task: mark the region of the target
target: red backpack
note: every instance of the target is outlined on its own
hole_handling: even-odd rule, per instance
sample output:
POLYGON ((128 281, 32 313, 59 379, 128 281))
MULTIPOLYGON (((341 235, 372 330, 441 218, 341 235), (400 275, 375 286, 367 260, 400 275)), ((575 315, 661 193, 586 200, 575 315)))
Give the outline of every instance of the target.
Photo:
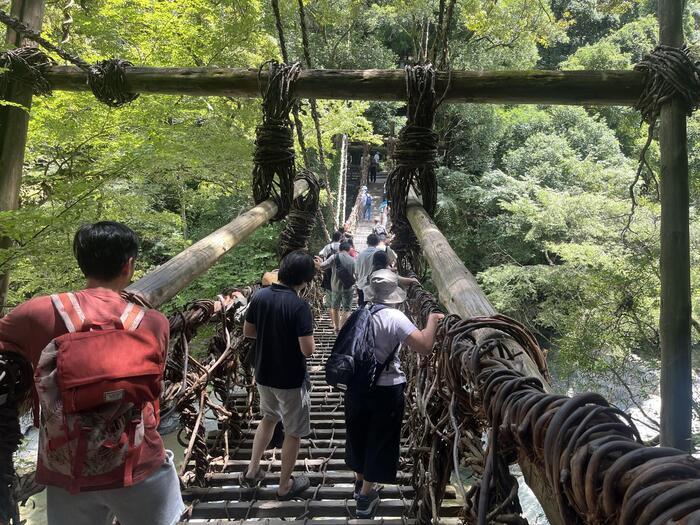
POLYGON ((50 296, 53 304, 66 326, 68 333, 55 338, 41 353, 35 373, 35 383, 41 409, 39 451, 45 479, 74 493, 89 487, 106 488, 132 485, 133 470, 143 446, 144 424, 144 408, 153 409, 161 393, 162 375, 165 353, 155 335, 146 330, 136 330, 146 312, 140 307, 129 302, 122 315, 105 323, 97 323, 86 319, 75 296, 71 293, 50 296))

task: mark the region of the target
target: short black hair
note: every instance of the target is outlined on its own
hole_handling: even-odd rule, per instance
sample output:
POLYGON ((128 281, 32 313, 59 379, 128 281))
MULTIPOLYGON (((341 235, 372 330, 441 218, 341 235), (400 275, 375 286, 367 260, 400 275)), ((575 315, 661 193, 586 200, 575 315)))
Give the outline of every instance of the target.
POLYGON ((332 236, 332 242, 339 242, 343 236, 343 232, 339 231, 335 231, 332 236))
POLYGON ((344 241, 340 243, 339 248, 340 251, 345 251, 345 252, 349 251, 351 247, 351 243, 347 241, 344 241))
POLYGON ((372 261, 372 273, 379 270, 386 269, 389 265, 389 261, 388 254, 383 250, 379 250, 374 253, 372 261))
POLYGON ((367 242, 368 246, 373 247, 378 245, 379 243, 379 238, 376 234, 372 233, 370 234, 369 234, 367 238, 367 242))
POLYGON ((85 276, 106 280, 110 280, 116 278, 130 258, 137 258, 139 247, 139 240, 135 232, 125 225, 117 222, 109 221, 103 221, 84 225, 75 233, 73 244, 73 252, 80 268, 85 276))
POLYGON ((278 280, 288 286, 295 287, 312 281, 315 275, 315 266, 313 258, 309 254, 302 250, 295 250, 286 255, 281 261, 278 273, 278 280))

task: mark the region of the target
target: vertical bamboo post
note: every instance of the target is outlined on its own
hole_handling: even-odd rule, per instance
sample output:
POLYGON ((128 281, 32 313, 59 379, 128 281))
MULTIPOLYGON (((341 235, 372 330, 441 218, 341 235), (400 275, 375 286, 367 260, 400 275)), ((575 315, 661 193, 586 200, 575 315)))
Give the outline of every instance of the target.
MULTIPOLYGON (((18 208, 22 174, 32 94, 31 88, 10 82, 3 96, 6 100, 23 105, 26 110, 16 107, 0 106, 0 211, 14 210, 18 208)), ((21 20, 32 29, 41 30, 44 8, 44 0, 13 0, 11 14, 21 20)), ((2 314, 6 304, 9 275, 6 270, 0 277, 0 316, 2 314)), ((8 28, 6 38, 6 45, 17 47, 22 44, 22 37, 8 28)), ((11 246, 11 240, 7 238, 0 238, 0 248, 7 248, 11 246)))
MULTIPOLYGON (((689 191, 686 120, 685 108, 677 97, 661 108, 659 135, 661 162, 660 184, 661 202, 661 253, 660 257, 661 285, 660 333, 661 349, 661 445, 690 450, 692 403, 690 326, 691 313, 689 235, 689 191)), ((658 15, 660 27, 660 44, 679 48, 684 41, 682 21, 684 0, 658 0, 658 15)))

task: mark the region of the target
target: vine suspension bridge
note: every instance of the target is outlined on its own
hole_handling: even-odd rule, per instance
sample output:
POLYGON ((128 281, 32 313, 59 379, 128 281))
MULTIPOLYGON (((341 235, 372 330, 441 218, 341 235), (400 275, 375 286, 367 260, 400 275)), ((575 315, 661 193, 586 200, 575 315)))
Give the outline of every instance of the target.
MULTIPOLYGON (((128 299, 157 309, 268 221, 287 219, 280 240, 280 253, 306 247, 316 218, 322 223, 318 195, 322 187, 332 196, 325 172, 318 183, 313 173, 295 167, 294 130, 305 154, 298 118, 298 97, 407 100, 408 120, 391 154, 395 164, 386 181, 400 271, 406 275, 429 266, 439 300, 416 284, 412 286, 404 309, 419 327, 430 313, 444 308, 449 314, 440 325, 435 351, 429 358, 403 357, 409 382, 399 485, 383 487, 378 519, 367 522, 436 523, 458 520, 470 523, 525 523, 511 466, 516 462, 552 525, 584 523, 627 524, 700 523, 700 462, 688 454, 690 390, 688 196, 686 117, 700 99, 698 68, 682 45, 682 1, 659 1, 661 47, 636 71, 584 72, 436 72, 427 62, 398 71, 301 70, 300 65, 269 63, 255 71, 208 68, 137 68, 117 59, 91 65, 54 47, 50 50, 76 66, 57 66, 23 38, 42 43, 43 0, 14 0, 12 16, 2 13, 2 22, 8 25, 8 43, 18 48, 3 54, 2 97, 15 104, 0 108, 0 210, 17 209, 29 115, 16 105, 30 107, 32 96, 52 89, 91 90, 102 101, 115 107, 136 99, 136 92, 218 96, 263 96, 263 121, 257 131, 253 191, 256 205, 127 288, 128 299), (442 102, 467 102, 637 105, 653 129, 658 118, 661 160, 661 289, 662 396, 666 401, 662 421, 662 447, 646 447, 630 417, 593 392, 568 397, 551 393, 545 356, 533 335, 518 322, 498 314, 433 221, 437 188, 435 173, 437 139, 432 130, 434 113, 442 102)), ((216 313, 213 299, 194 301, 170 319, 172 345, 166 368, 161 414, 180 414, 179 440, 185 450, 180 473, 190 522, 300 521, 330 525, 352 519, 352 474, 343 466, 344 426, 341 395, 324 384, 322 369, 334 339, 328 318, 322 314, 320 287, 316 283, 303 292, 315 311, 319 351, 309 362, 312 384, 312 435, 304 440, 296 469, 308 472, 313 485, 298 501, 274 502, 273 480, 280 466, 275 448, 264 458, 265 480, 259 488, 242 489, 234 483, 249 457, 257 403, 250 367, 245 364, 251 342, 243 337, 239 320, 243 301, 216 313), (210 323, 218 327, 204 358, 195 358, 188 347, 199 329, 210 323)), ((5 461, 19 444, 15 430, 19 406, 4 409, 0 423, 0 447, 5 461)), ((349 214, 358 242, 367 235, 367 223, 359 220, 360 198, 349 214)), ((3 359, 0 376, 26 380, 19 366, 3 359)), ((15 486, 19 500, 32 490, 28 483, 15 486)), ((246 298, 256 291, 256 285, 236 289, 246 298)), ((378 203, 382 185, 369 185, 378 203)), ((335 199, 351 198, 346 185, 335 199)), ((367 182, 366 162, 360 185, 367 182)))

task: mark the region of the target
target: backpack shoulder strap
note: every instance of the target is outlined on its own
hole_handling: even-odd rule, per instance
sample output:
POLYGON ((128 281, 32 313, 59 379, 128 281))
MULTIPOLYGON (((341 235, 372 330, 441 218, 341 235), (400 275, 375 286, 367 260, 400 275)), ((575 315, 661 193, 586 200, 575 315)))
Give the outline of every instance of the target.
POLYGON ((64 322, 67 329, 70 333, 80 332, 85 322, 85 316, 74 294, 70 293, 57 294, 51 295, 51 299, 54 306, 64 322))
POLYGON ((120 318, 122 325, 125 330, 133 331, 138 327, 143 318, 145 314, 145 310, 139 306, 132 303, 128 303, 123 313, 120 318))
POLYGON ((370 313, 373 315, 389 307, 383 304, 369 303, 367 304, 371 304, 370 309, 370 313))

